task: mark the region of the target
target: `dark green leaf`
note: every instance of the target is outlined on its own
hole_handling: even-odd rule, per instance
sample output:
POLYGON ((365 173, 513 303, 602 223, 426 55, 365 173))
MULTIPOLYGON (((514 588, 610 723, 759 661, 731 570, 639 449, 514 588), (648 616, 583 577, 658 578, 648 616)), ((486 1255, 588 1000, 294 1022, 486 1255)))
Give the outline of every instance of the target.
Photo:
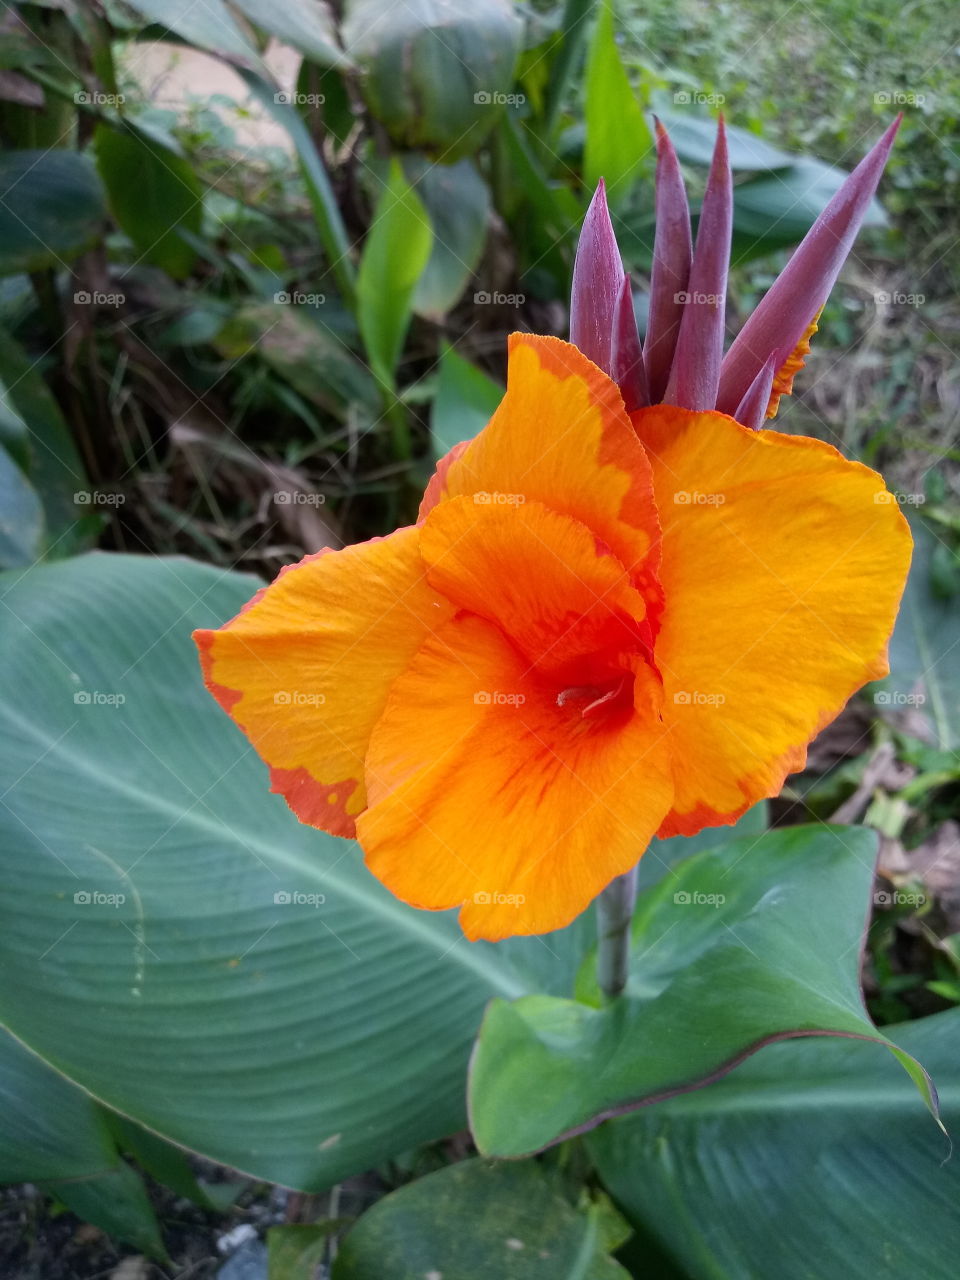
MULTIPOLYGON (((876 835, 861 828, 821 827, 783 828, 699 854, 674 868, 675 873, 641 896, 634 920, 630 981, 623 997, 601 1008, 592 963, 577 988, 591 1004, 531 995, 511 1004, 497 998, 488 1007, 471 1067, 470 1096, 471 1124, 478 1147, 486 1154, 513 1156, 531 1153, 569 1132, 680 1089, 700 1086, 774 1038, 823 1032, 883 1039, 868 1020, 859 989, 858 956, 875 855, 876 835)), ((916 1064, 900 1055, 904 1066, 929 1099, 929 1086, 916 1064)))
POLYGON ((960 601, 956 597, 944 599, 935 592, 931 578, 933 556, 939 544, 938 535, 921 520, 910 520, 914 539, 914 555, 900 612, 889 649, 891 675, 871 688, 877 708, 895 712, 913 708, 928 720, 936 745, 943 750, 954 750, 960 742, 960 613, 960 601))
POLYGON ((290 45, 322 67, 349 66, 349 61, 340 49, 330 10, 318 0, 284 0, 281 5, 272 0, 232 0, 236 7, 255 25, 284 43, 290 45))
POLYGON ((625 1280, 629 1274, 605 1253, 598 1206, 578 1211, 564 1199, 558 1182, 533 1162, 515 1163, 469 1160, 435 1172, 385 1197, 364 1214, 343 1243, 333 1270, 333 1280, 418 1280, 439 1276, 446 1280, 625 1280))
POLYGON ((39 150, 9 151, 0 155, 0 275, 37 271, 49 267, 59 267, 93 245, 103 230, 106 215, 102 186, 90 158, 72 150, 39 150))
MULTIPOLYGON (((708 1089, 686 1093, 600 1127, 587 1141, 604 1181, 637 1226, 659 1238, 693 1280, 752 1280, 760 1276, 789 1280, 876 1280, 880 1277, 922 1276, 926 1280, 954 1280, 960 1248, 960 1163, 925 1112, 915 1090, 891 1058, 862 1043, 825 1038, 769 1046, 708 1089)), ((960 1009, 893 1029, 891 1036, 904 1051, 925 1062, 938 1086, 946 1125, 953 1132, 960 1126, 960 1009)))
POLYGON ((521 20, 509 0, 472 0, 467 4, 452 5, 446 0, 414 0, 385 7, 382 0, 348 0, 342 31, 346 51, 362 67, 361 89, 370 112, 385 126, 392 140, 404 147, 430 149, 448 163, 474 151, 504 110, 516 109, 509 100, 522 32, 521 20))
POLYGON ((42 506, 35 491, 20 468, 5 447, 0 443, 0 570, 28 565, 41 555, 44 531, 42 506))
POLYGON ((130 238, 141 260, 160 267, 176 279, 188 274, 194 259, 194 251, 182 233, 199 236, 202 223, 202 189, 189 162, 164 144, 152 133, 127 123, 117 127, 101 123, 95 131, 94 140, 98 168, 107 190, 111 210, 118 224, 130 238))
POLYGON ((85 1093, 75 1087, 5 1031, 0 1032, 0 1184, 80 1176, 109 1171, 117 1166, 118 1156, 99 1108, 85 1093))
POLYGON ((431 427, 435 456, 440 457, 457 444, 472 439, 487 423, 503 397, 504 389, 486 374, 461 356, 452 348, 445 345, 441 350, 438 386, 431 417, 431 427))
POLYGON ((44 1190, 54 1195, 82 1220, 94 1224, 109 1235, 126 1241, 142 1252, 162 1262, 166 1260, 167 1256, 157 1220, 142 1180, 130 1166, 120 1160, 117 1168, 106 1173, 69 1180, 61 1180, 42 1184, 44 1190))
POLYGON ((0 329, 0 387, 9 388, 0 401, 5 406, 11 425, 14 417, 26 428, 15 445, 16 454, 43 506, 47 536, 43 549, 45 555, 58 557, 72 554, 90 545, 99 528, 99 521, 89 505, 77 505, 75 493, 89 493, 89 483, 75 443, 56 401, 37 366, 7 333, 0 329))
POLYGON ((477 267, 485 245, 490 207, 489 189, 471 160, 464 159, 453 165, 434 164, 422 154, 403 158, 404 173, 423 205, 434 233, 430 256, 416 287, 413 306, 417 314, 439 321, 454 306, 477 267))

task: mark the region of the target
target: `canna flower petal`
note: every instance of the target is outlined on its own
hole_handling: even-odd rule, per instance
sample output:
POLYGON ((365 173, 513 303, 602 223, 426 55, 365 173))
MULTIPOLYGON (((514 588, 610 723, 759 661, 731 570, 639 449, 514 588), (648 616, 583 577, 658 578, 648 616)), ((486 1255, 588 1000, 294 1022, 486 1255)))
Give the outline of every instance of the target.
POLYGON ((909 528, 879 475, 820 441, 768 431, 754 432, 719 413, 692 414, 669 406, 654 406, 633 416, 650 458, 663 526, 662 581, 667 602, 655 657, 664 682, 664 721, 670 726, 676 790, 673 810, 658 834, 690 834, 707 825, 730 823, 755 801, 778 792, 787 774, 804 766, 807 744, 860 686, 887 673, 887 646, 912 553, 909 528))
POLYGON ((464 495, 495 505, 504 502, 539 502, 588 526, 626 568, 634 582, 652 597, 657 595, 656 571, 659 560, 659 529, 649 465, 614 383, 573 346, 555 338, 513 333, 510 338, 507 389, 503 400, 484 430, 466 446, 458 446, 440 462, 420 508, 421 521, 441 500, 464 495))
POLYGON ((259 592, 239 615, 219 629, 195 631, 207 688, 248 737, 271 771, 272 790, 283 795, 300 820, 340 836, 353 836, 356 817, 365 806, 364 762, 371 730, 383 710, 391 682, 407 666, 426 637, 450 619, 455 608, 428 584, 419 553, 417 529, 405 528, 391 535, 336 551, 323 551, 283 570, 273 584, 259 592))
POLYGON ((481 617, 462 612, 423 645, 414 661, 394 685, 385 711, 373 733, 368 760, 369 808, 357 825, 370 870, 407 903, 431 909, 461 907, 460 922, 467 937, 491 939, 555 930, 569 923, 614 877, 630 869, 669 809, 673 786, 658 714, 660 683, 642 658, 632 658, 630 701, 589 710, 583 696, 558 702, 556 681, 535 670, 498 627, 481 617))

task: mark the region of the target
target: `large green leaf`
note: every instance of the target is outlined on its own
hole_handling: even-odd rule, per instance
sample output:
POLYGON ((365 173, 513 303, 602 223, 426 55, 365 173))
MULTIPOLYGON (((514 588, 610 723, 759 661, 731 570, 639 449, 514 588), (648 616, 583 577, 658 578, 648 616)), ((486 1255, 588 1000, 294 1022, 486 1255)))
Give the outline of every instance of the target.
POLYGON ((424 206, 405 178, 398 160, 391 163, 389 179, 382 191, 363 250, 357 279, 358 321, 372 369, 384 386, 391 387, 411 316, 415 289, 428 260, 433 242, 433 232, 424 206))
POLYGON ((0 696, 0 831, 4 882, 17 888, 0 902, 0 1018, 26 1045, 104 1102, 169 1138, 260 1177, 308 1189, 321 1187, 412 1146, 463 1127, 466 1059, 486 1001, 536 990, 569 991, 590 917, 561 934, 495 945, 466 943, 451 913, 420 913, 396 901, 366 870, 356 847, 299 824, 279 797, 269 795, 267 770, 202 687, 189 630, 233 616, 260 583, 192 562, 96 554, 6 575, 1 584, 0 635, 5 674, 0 696))
MULTIPOLYGON (((657 114, 667 129, 679 157, 685 163, 707 166, 711 163, 717 132, 717 122, 710 117, 694 115, 687 112, 659 109, 657 114)), ((726 129, 728 151, 731 167, 735 171, 766 171, 788 167, 797 159, 795 155, 785 152, 746 130, 728 123, 726 129)))
POLYGON ((434 164, 424 154, 404 157, 403 166, 405 175, 423 204, 433 231, 433 240, 429 258, 417 284, 413 305, 418 314, 438 321, 454 306, 477 267, 485 245, 490 207, 489 189, 471 160, 465 158, 452 165, 434 164))
POLYGON ((6 448, 0 443, 0 569, 17 567, 29 564, 39 556, 44 532, 42 506, 35 491, 22 471, 6 448))
POLYGON ((459 443, 472 439, 487 423, 503 397, 504 389, 486 374, 459 354, 451 347, 444 345, 441 350, 438 384, 431 415, 431 428, 435 454, 439 457, 459 443))
POLYGON ((339 46, 330 10, 319 0, 285 0, 281 5, 272 0, 233 0, 235 7, 260 28, 301 52, 319 65, 324 67, 349 66, 349 61, 339 46))
POLYGON ((150 22, 155 22, 172 31, 189 43, 211 50, 219 55, 238 59, 243 63, 260 64, 259 56, 246 38, 223 0, 204 0, 199 4, 194 0, 129 0, 130 7, 150 22))
MULTIPOLYGON (((603 1118, 677 1091, 702 1085, 772 1039, 822 1032, 881 1039, 863 1009, 858 977, 859 948, 874 863, 877 837, 866 829, 819 826, 789 828, 739 840, 688 859, 640 899, 634 919, 630 980, 624 996, 601 1008, 592 964, 578 985, 581 1002, 536 995, 511 1003, 495 999, 486 1013, 471 1067, 470 1100, 471 1124, 479 1149, 487 1155, 515 1156, 537 1151, 568 1132, 590 1127, 603 1118)), ((899 1055, 931 1103, 929 1085, 916 1063, 899 1055)))
MULTIPOLYGON (((812 157, 795 157, 789 168, 775 170, 736 185, 734 189, 734 259, 795 244, 801 240, 848 176, 845 172, 812 157)), ((862 225, 867 228, 886 226, 888 220, 882 207, 875 198, 869 206, 862 225)))
POLYGON ((94 1102, 6 1032, 0 1031, 0 1163, 0 1184, 85 1176, 117 1167, 117 1153, 101 1111, 94 1102))
MULTIPOLYGON (((881 1277, 917 1276, 927 1280, 954 1280, 960 1255, 960 1163, 942 1134, 932 1125, 910 1083, 890 1057, 856 1041, 817 1039, 769 1046, 706 1090, 687 1093, 602 1126, 587 1140, 605 1183, 636 1224, 658 1237, 693 1280, 753 1280, 760 1276, 789 1280, 877 1280, 881 1277)), ((960 1009, 891 1030, 891 1036, 906 1052, 924 1061, 938 1084, 946 1127, 960 1128, 960 1009)))
POLYGON ((76 493, 89 493, 89 483, 78 450, 58 405, 38 367, 6 331, 0 329, 0 436, 21 466, 42 502, 46 535, 43 551, 46 556, 63 556, 75 553, 89 545, 99 529, 99 520, 89 506, 75 500, 76 493))
POLYGON ((614 207, 627 197, 634 182, 646 172, 651 171, 655 162, 653 138, 630 83, 616 44, 611 0, 603 0, 588 54, 585 83, 585 115, 584 178, 591 191, 602 178, 606 183, 608 199, 614 207))
POLYGON ((637 870, 638 887, 642 890, 664 878, 673 875, 675 866, 695 853, 717 848, 741 837, 759 837, 768 827, 768 806, 764 800, 750 808, 735 824, 723 827, 705 828, 697 834, 689 837, 677 836, 665 839, 654 838, 644 853, 637 870))
POLYGON ((564 1198, 559 1178, 547 1175, 535 1162, 507 1163, 473 1159, 447 1167, 390 1194, 365 1213, 343 1243, 333 1270, 333 1280, 423 1280, 424 1276, 456 1280, 627 1280, 628 1273, 609 1257, 597 1205, 577 1210, 564 1198))
POLYGON ((954 750, 960 742, 960 603, 956 596, 945 598, 934 589, 933 573, 938 541, 935 532, 919 519, 913 519, 914 554, 901 608, 889 649, 890 676, 872 687, 875 704, 880 708, 896 712, 913 706, 927 717, 937 745, 942 750, 954 750))
POLYGON ((110 207, 117 222, 130 238, 142 260, 162 268, 171 276, 182 278, 188 274, 194 258, 194 252, 184 234, 198 235, 202 224, 202 189, 189 162, 151 133, 126 122, 120 125, 100 124, 95 131, 94 140, 98 168, 107 190, 110 207))
POLYGON ((0 275, 37 271, 49 267, 59 267, 91 246, 104 229, 106 213, 102 186, 90 158, 74 151, 52 149, 9 151, 0 155, 0 275))
POLYGON ((71 1208, 79 1217, 157 1257, 164 1258, 164 1249, 156 1219, 139 1175, 121 1160, 100 1107, 6 1032, 0 1033, 0 1183, 33 1182, 71 1208))
POLYGON ((393 142, 405 148, 426 148, 448 163, 474 151, 505 109, 519 105, 509 99, 524 24, 510 0, 471 0, 467 3, 452 3, 448 0, 406 0, 401 4, 384 5, 383 0, 348 0, 341 30, 346 50, 362 69, 360 87, 369 111, 384 125, 393 142))

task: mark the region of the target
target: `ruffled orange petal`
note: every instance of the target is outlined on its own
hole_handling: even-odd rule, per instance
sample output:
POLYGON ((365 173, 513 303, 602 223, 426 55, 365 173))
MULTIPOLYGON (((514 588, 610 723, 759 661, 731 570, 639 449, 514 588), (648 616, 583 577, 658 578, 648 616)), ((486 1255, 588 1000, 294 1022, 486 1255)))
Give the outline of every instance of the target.
POLYGON ((757 799, 778 793, 786 774, 804 766, 807 744, 862 684, 887 673, 886 649, 911 559, 909 528, 879 475, 816 440, 770 432, 753 433, 723 414, 690 412, 663 405, 636 412, 633 419, 651 460, 663 531, 662 577, 666 602, 655 658, 664 680, 664 721, 669 725, 676 784, 674 807, 659 835, 689 834, 705 826, 731 822, 757 799))
POLYGON ((423 500, 421 519, 444 498, 462 496, 486 498, 491 506, 537 501, 586 525, 612 550, 650 600, 655 600, 659 533, 649 466, 631 426, 615 383, 573 346, 558 339, 516 333, 510 337, 507 391, 489 423, 467 447, 459 446, 442 460, 423 500))
POLYGON ((612 662, 618 652, 643 650, 650 653, 650 633, 644 600, 633 587, 625 569, 586 526, 537 502, 508 507, 484 505, 467 496, 442 502, 427 518, 421 530, 421 553, 430 583, 456 605, 498 624, 531 665, 544 673, 556 673, 560 683, 569 668, 571 680, 587 680, 584 662, 612 662))
POLYGON ((195 632, 208 688, 244 732, 271 769, 272 790, 283 794, 300 820, 338 835, 353 836, 356 816, 365 806, 364 760, 371 732, 385 705, 390 684, 413 657, 426 637, 450 618, 454 608, 427 582, 418 550, 418 530, 407 527, 386 538, 312 556, 284 570, 275 582, 257 595, 239 615, 219 629, 195 632))
POLYGON ((395 682, 371 740, 367 763, 368 810, 358 820, 358 832, 370 869, 395 895, 416 906, 431 909, 461 908, 460 923, 470 939, 548 932, 570 923, 609 882, 634 864, 670 805, 672 786, 658 713, 660 683, 641 658, 631 659, 637 677, 627 703, 586 714, 584 701, 575 697, 558 706, 555 680, 541 676, 496 625, 463 612, 427 640, 409 667, 395 682))

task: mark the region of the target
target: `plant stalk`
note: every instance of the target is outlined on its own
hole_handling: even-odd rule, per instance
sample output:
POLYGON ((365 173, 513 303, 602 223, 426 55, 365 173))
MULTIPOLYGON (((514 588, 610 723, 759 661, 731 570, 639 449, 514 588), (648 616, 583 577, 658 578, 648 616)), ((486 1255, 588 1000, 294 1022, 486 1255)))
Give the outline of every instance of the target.
POLYGON ((628 975, 631 925, 637 894, 637 870, 635 866, 628 872, 612 881, 597 899, 598 946, 597 959, 597 978, 601 991, 609 998, 614 998, 622 993, 626 985, 628 975))

